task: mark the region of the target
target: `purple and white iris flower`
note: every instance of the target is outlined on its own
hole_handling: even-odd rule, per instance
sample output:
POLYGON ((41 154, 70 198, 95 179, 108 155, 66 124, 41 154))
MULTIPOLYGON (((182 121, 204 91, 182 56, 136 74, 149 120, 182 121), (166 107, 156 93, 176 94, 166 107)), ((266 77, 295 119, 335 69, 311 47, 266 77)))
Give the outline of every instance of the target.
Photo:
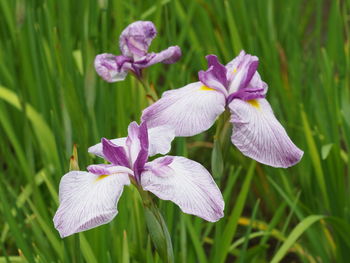
POLYGON ((173 130, 163 126, 159 126, 149 130, 145 122, 139 126, 135 121, 128 126, 128 137, 111 140, 103 138, 100 143, 89 148, 89 152, 104 158, 109 164, 98 164, 88 166, 87 171, 72 171, 64 175, 61 180, 59 190, 60 205, 54 217, 54 225, 62 237, 93 228, 111 221, 118 214, 117 204, 125 185, 129 185, 131 181, 143 190, 151 192, 163 200, 171 200, 180 207, 183 212, 198 216, 208 221, 214 222, 223 217, 224 201, 221 193, 210 174, 201 164, 183 157, 173 156, 166 156, 147 162, 149 156, 159 153, 167 153, 170 149, 170 143, 174 137, 173 130))
POLYGON ((157 34, 156 28, 152 22, 148 21, 138 21, 131 24, 122 31, 119 41, 119 44, 122 55, 117 56, 107 53, 101 54, 96 56, 94 64, 97 72, 102 78, 108 82, 115 82, 124 80, 128 72, 130 71, 135 74, 140 79, 142 75, 142 69, 161 62, 167 64, 175 63, 181 56, 181 49, 177 46, 172 46, 158 53, 153 53, 155 52, 148 53, 148 49, 152 41, 157 34))
POLYGON ((208 70, 199 72, 199 82, 189 84, 182 88, 165 92, 159 100, 144 110, 142 116, 142 121, 147 121, 149 128, 165 125, 173 127, 176 136, 193 136, 210 128, 220 114, 224 112, 226 106, 230 110, 233 127, 233 132, 231 138, 232 143, 245 155, 259 162, 275 167, 289 167, 299 162, 303 153, 290 139, 285 130, 275 117, 269 103, 265 98, 267 91, 267 84, 262 81, 257 71, 258 63, 258 58, 242 51, 239 55, 225 66, 220 63, 215 55, 206 56, 208 63, 208 70))

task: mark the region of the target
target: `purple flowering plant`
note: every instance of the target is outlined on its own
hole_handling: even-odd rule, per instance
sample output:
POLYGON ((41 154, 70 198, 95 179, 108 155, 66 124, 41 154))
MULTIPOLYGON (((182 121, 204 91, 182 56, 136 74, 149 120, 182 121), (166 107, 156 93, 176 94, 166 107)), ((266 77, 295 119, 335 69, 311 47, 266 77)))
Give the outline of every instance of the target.
POLYGON ((171 64, 176 62, 181 56, 181 49, 177 46, 172 46, 158 53, 148 52, 149 47, 153 39, 156 37, 157 33, 156 29, 153 23, 149 21, 137 21, 126 27, 120 36, 119 42, 119 46, 122 54, 117 56, 109 53, 104 53, 96 56, 94 64, 97 72, 105 81, 110 82, 123 81, 129 72, 133 73, 138 79, 142 79, 142 70, 154 64, 158 63, 171 64))
POLYGON ((89 148, 89 152, 105 159, 109 164, 96 164, 88 166, 86 171, 72 171, 63 176, 60 185, 60 205, 55 215, 54 220, 55 227, 60 233, 61 237, 65 237, 75 233, 87 230, 109 222, 117 215, 117 203, 122 193, 124 186, 133 183, 141 192, 143 197, 147 200, 145 190, 164 200, 171 200, 180 207, 183 212, 201 217, 207 221, 214 222, 223 217, 224 202, 221 193, 210 174, 202 165, 186 158, 177 156, 163 156, 147 163, 149 156, 161 153, 167 153, 170 149, 170 143, 174 136, 173 131, 165 127, 158 127, 148 130, 145 122, 140 125, 133 121, 128 127, 128 137, 111 140, 102 138, 101 143, 89 148), (171 140, 163 140, 164 136, 171 140))
POLYGON ((199 81, 178 89, 165 92, 161 99, 144 110, 142 116, 142 121, 146 121, 151 128, 160 125, 167 125, 173 127, 176 136, 192 136, 200 133, 210 128, 217 118, 227 107, 232 115, 230 121, 233 125, 231 141, 243 154, 260 162, 275 167, 287 168, 299 162, 302 157, 303 153, 291 140, 282 126, 275 117, 269 103, 265 98, 267 91, 267 84, 261 78, 257 71, 258 63, 258 58, 242 51, 239 55, 225 66, 220 63, 215 55, 207 55, 208 70, 198 72, 199 81))
MULTIPOLYGON (((128 126, 128 137, 109 140, 102 137, 101 142, 89 148, 89 152, 104 159, 106 163, 89 165, 86 171, 70 171, 62 177, 59 188, 59 207, 54 217, 54 224, 62 238, 110 222, 118 213, 117 204, 125 186, 132 184, 137 188, 143 202, 147 227, 154 245, 164 262, 173 262, 171 238, 153 196, 174 202, 185 213, 195 215, 213 223, 223 217, 224 201, 221 192, 209 172, 200 164, 184 157, 168 155, 151 160, 148 159, 157 154, 167 154, 171 149, 171 143, 175 136, 192 136, 208 130, 226 109, 232 116, 223 122, 231 122, 233 126, 231 140, 234 145, 245 155, 267 165, 286 168, 296 164, 302 157, 303 153, 291 140, 282 126, 278 121, 266 99, 267 85, 257 72, 258 58, 242 51, 239 55, 225 66, 220 63, 215 55, 207 55, 208 69, 198 73, 199 81, 178 89, 165 92, 161 98, 142 112, 141 125, 133 122, 128 126)), ((181 56, 180 47, 172 46, 158 53, 148 52, 149 47, 157 32, 152 22, 146 21, 138 21, 129 25, 121 34, 119 41, 121 55, 117 56, 105 53, 96 56, 95 67, 98 74, 107 82, 114 82, 124 80, 128 72, 132 73, 152 95, 153 99, 157 99, 157 94, 151 90, 143 75, 143 69, 159 62, 170 64, 176 62, 181 56)), ((217 131, 223 130, 227 129, 228 125, 217 125, 217 131)))

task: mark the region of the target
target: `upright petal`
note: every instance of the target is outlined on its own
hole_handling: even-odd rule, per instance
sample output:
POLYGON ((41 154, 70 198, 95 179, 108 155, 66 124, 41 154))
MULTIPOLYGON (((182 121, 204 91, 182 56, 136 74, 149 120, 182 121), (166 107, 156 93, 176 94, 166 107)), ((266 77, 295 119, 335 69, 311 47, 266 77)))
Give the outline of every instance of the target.
MULTIPOLYGON (((158 154, 166 154, 170 151, 171 147, 171 143, 175 136, 174 130, 169 126, 159 126, 148 129, 149 145, 149 157, 158 154)), ((102 142, 88 148, 88 152, 92 154, 96 155, 102 158, 105 158, 102 151, 102 142)), ((110 140, 110 141, 117 146, 120 146, 126 149, 126 137, 119 138, 110 140)), ((126 150, 127 154, 128 156, 128 150, 126 150)))
POLYGON ((227 71, 226 67, 220 63, 215 55, 207 55, 206 58, 208 62, 208 70, 206 71, 200 71, 198 74, 199 80, 203 83, 208 87, 215 89, 221 92, 226 96, 227 96, 228 82, 226 75, 227 71))
POLYGON ((162 98, 144 110, 142 116, 142 121, 146 121, 149 128, 166 125, 174 129, 176 136, 191 136, 202 132, 210 128, 213 124, 218 115, 220 115, 225 109, 225 96, 221 93, 205 86, 200 82, 196 82, 179 89, 167 91, 163 94, 162 98))
POLYGON ((148 146, 149 148, 148 135, 147 127, 146 123, 141 123, 140 127, 136 122, 133 122, 129 124, 128 131, 128 136, 126 142, 127 148, 128 146, 129 156, 130 160, 133 167, 135 168, 135 164, 138 168, 142 168, 148 158, 148 146))
POLYGON ((60 205, 53 219, 55 227, 59 232, 62 238, 73 234, 79 232, 87 230, 109 222, 115 217, 118 212, 116 206, 123 190, 124 185, 128 185, 130 182, 127 174, 123 173, 108 176, 104 175, 95 175, 91 173, 78 171, 73 171, 64 175, 60 183, 59 193, 60 205))
POLYGON ((165 156, 148 163, 145 165, 145 169, 141 176, 141 184, 143 189, 151 192, 163 200, 171 200, 180 207, 183 212, 198 216, 213 223, 223 217, 224 201, 221 193, 210 174, 201 164, 182 157, 165 156))
POLYGON ((94 63, 96 71, 105 81, 109 82, 113 82, 120 81, 124 80, 127 74, 127 73, 131 66, 130 61, 130 59, 124 56, 116 56, 112 54, 109 54, 105 53, 96 56, 94 63))
POLYGON ((258 65, 259 61, 257 57, 247 54, 243 50, 239 56, 234 59, 234 60, 227 64, 226 69, 227 67, 227 77, 230 83, 229 86, 229 94, 233 93, 248 86, 254 75, 257 70, 258 65))
POLYGON ((169 126, 157 126, 152 128, 148 129, 149 143, 149 156, 152 156, 158 154, 167 154, 171 149, 171 143, 175 137, 175 133, 173 129, 169 126))
POLYGON ((124 29, 120 36, 119 43, 122 54, 126 56, 130 57, 136 60, 141 57, 145 56, 152 41, 155 37, 157 33, 156 29, 153 23, 149 21, 136 21, 128 26, 124 29))
POLYGON ((148 159, 148 151, 149 145, 148 136, 148 132, 146 123, 141 123, 139 127, 138 136, 138 137, 140 148, 139 152, 133 166, 135 175, 137 181, 139 181, 139 177, 142 170, 143 170, 144 166, 148 159))
POLYGON ((303 153, 290 139, 284 129, 275 117, 269 103, 264 99, 259 99, 248 101, 234 99, 229 105, 230 110, 232 115, 231 120, 233 124, 233 131, 231 139, 233 144, 245 155, 256 160, 256 161, 275 167, 280 167, 287 168, 299 162, 302 157, 303 153))

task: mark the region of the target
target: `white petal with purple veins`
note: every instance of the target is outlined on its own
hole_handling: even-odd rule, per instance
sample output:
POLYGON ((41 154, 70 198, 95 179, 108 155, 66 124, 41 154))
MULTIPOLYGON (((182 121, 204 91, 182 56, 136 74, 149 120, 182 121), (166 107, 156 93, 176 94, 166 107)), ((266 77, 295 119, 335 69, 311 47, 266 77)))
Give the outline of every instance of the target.
POLYGON ((109 222, 117 215, 117 203, 122 193, 124 185, 128 185, 130 182, 128 175, 124 173, 106 176, 104 175, 96 175, 91 173, 78 171, 72 171, 63 176, 60 183, 59 193, 60 205, 53 219, 55 227, 59 232, 62 238, 73 234, 79 232, 87 230, 109 222))
POLYGON ((172 127, 175 131, 175 136, 191 136, 202 132, 208 129, 212 126, 216 119, 225 109, 225 96, 221 93, 205 86, 200 82, 196 82, 179 89, 167 91, 163 94, 162 98, 144 110, 142 116, 142 121, 146 121, 149 128, 166 125, 172 127))
POLYGON ((303 154, 303 153, 289 138, 285 130, 275 117, 271 108, 266 99, 258 99, 246 102, 235 98, 229 105, 230 110, 232 115, 230 120, 233 124, 233 131, 231 139, 233 144, 245 155, 256 160, 256 161, 275 167, 282 167, 287 168, 299 162, 303 154))
POLYGON ((183 212, 198 216, 213 223, 223 217, 224 201, 221 193, 210 174, 202 165, 183 157, 179 157, 165 156, 145 164, 145 170, 141 175, 141 184, 144 190, 150 191, 161 199, 166 200, 171 200, 180 207, 183 212))

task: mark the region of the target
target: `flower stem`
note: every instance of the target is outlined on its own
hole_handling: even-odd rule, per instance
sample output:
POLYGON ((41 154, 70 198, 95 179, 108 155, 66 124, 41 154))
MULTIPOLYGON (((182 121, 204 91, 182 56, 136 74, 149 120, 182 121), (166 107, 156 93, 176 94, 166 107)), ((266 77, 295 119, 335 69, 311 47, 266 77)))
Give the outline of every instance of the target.
POLYGON ((174 261, 173 250, 170 235, 164 220, 158 208, 151 195, 148 191, 144 191, 139 185, 136 185, 137 188, 143 201, 145 216, 147 227, 153 243, 158 253, 164 262, 169 263, 173 263, 174 261))

